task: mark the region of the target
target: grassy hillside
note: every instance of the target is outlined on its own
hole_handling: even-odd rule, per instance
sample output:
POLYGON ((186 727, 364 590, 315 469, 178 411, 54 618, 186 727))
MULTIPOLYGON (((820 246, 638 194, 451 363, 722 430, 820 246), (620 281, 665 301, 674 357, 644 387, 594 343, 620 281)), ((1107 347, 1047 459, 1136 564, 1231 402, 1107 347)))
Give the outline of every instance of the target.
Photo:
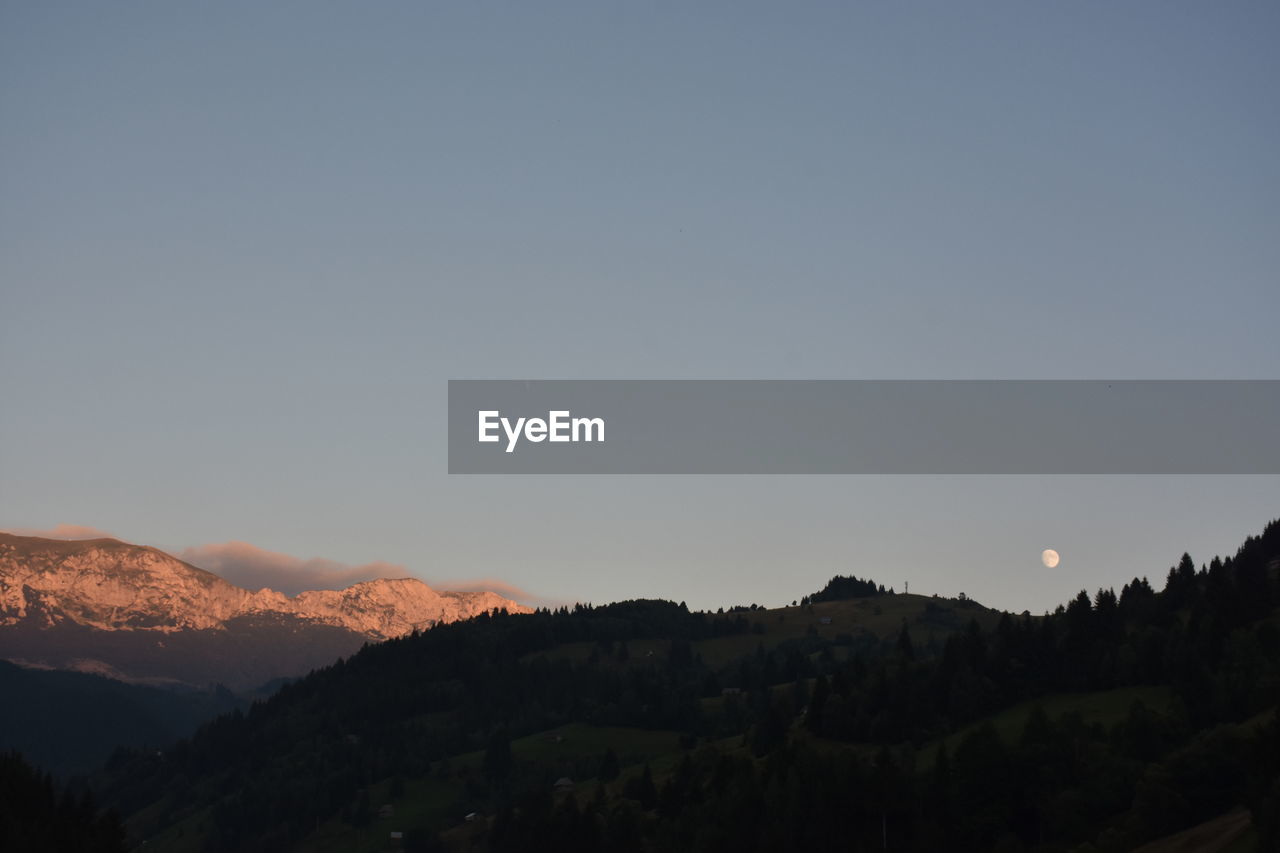
MULTIPOLYGON (((744 609, 723 614, 725 619, 743 619, 747 629, 739 633, 694 640, 691 648, 709 667, 723 667, 754 653, 759 646, 770 650, 788 641, 800 641, 813 636, 833 646, 846 649, 859 648, 876 652, 897 637, 904 623, 924 641, 940 646, 948 636, 967 628, 970 621, 976 621, 983 629, 991 630, 1002 615, 971 600, 944 599, 918 595, 896 594, 851 600, 826 602, 772 609, 744 609)), ((580 663, 589 659, 597 644, 583 641, 567 643, 526 655, 525 662, 535 658, 580 663)), ((670 644, 669 637, 645 637, 628 644, 629 660, 639 664, 653 656, 665 656, 670 644)))
POLYGON ((1125 720, 1136 702, 1161 714, 1171 713, 1177 698, 1167 685, 1125 687, 1102 691, 1081 693, 1053 694, 1025 701, 975 722, 943 738, 929 742, 919 752, 918 761, 921 766, 933 766, 940 745, 953 753, 963 741, 985 726, 989 726, 1010 746, 1016 744, 1034 711, 1040 708, 1053 722, 1074 714, 1084 725, 1099 726, 1109 731, 1125 720))
POLYGON ((1186 830, 1141 846, 1132 853, 1248 853, 1258 849, 1258 840, 1252 826, 1250 813, 1242 808, 1236 808, 1223 815, 1186 830))

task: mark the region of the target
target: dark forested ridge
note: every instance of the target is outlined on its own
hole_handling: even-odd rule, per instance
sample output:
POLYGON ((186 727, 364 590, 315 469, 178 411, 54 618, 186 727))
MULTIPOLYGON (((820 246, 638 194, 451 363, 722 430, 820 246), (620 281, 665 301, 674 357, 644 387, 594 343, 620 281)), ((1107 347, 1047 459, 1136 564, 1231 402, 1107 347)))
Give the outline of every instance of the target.
POLYGON ((154 684, 172 683, 190 689, 217 682, 239 692, 252 690, 270 679, 299 675, 358 649, 367 638, 346 628, 279 614, 248 614, 229 619, 224 627, 170 632, 159 636, 147 630, 102 630, 65 620, 56 621, 39 601, 34 601, 23 619, 0 630, 0 646, 10 660, 38 661, 56 667, 72 667, 76 661, 90 658, 106 665, 103 670, 154 684))
POLYGON ((52 779, 31 767, 21 755, 15 752, 0 753, 0 850, 18 853, 122 853, 127 849, 124 830, 116 814, 98 809, 91 794, 85 789, 60 788, 52 779))
POLYGON ((102 676, 76 672, 28 669, 0 660, 0 750, 15 749, 44 770, 60 777, 88 773, 102 764, 119 745, 160 747, 194 732, 199 724, 217 715, 248 704, 248 700, 216 685, 207 690, 171 689, 129 684, 102 676))
POLYGON ((666 601, 636 601, 515 616, 496 613, 374 646, 294 683, 249 710, 221 717, 165 752, 120 750, 95 783, 149 850, 384 850, 396 831, 405 849, 508 850, 1123 850, 1243 807, 1252 815, 1249 841, 1278 850, 1275 814, 1280 814, 1280 523, 1273 523, 1231 557, 1200 566, 1185 556, 1157 588, 1144 577, 1076 598, 1043 617, 994 613, 972 602, 893 594, 868 581, 786 609, 699 613, 666 601))
POLYGON ((878 585, 872 580, 864 580, 851 576, 834 576, 823 589, 803 599, 801 603, 805 604, 870 597, 887 593, 883 585, 878 585))

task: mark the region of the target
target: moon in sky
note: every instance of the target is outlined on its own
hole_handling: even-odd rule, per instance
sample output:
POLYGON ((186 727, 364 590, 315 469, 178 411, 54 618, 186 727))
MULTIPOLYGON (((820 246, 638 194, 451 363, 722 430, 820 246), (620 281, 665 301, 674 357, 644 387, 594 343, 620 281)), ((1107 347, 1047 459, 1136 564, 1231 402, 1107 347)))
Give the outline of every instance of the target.
POLYGON ((1060 558, 1058 552, 1052 549, 1047 549, 1042 552, 1041 558, 1045 567, 1052 568, 1056 567, 1059 563, 1060 558))

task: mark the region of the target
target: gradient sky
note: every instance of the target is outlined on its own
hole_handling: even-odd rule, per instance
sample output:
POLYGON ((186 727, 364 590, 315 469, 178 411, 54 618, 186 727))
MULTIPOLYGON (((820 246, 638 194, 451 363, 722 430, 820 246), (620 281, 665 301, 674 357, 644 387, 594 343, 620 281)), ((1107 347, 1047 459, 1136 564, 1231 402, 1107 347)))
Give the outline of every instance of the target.
POLYGON ((1185 549, 1204 562, 1280 515, 1280 477, 796 477, 464 478, 445 474, 445 381, 450 378, 1278 378, 1280 301, 1280 8, 1273 3, 865 4, 8 3, 0 4, 0 527, 91 525, 170 550, 241 540, 280 554, 358 565, 384 560, 432 581, 494 577, 555 600, 664 596, 700 606, 791 601, 840 571, 1033 612, 1138 574, 1160 577, 1185 549), (1063 554, 1052 572, 1038 562, 1046 546, 1063 554))

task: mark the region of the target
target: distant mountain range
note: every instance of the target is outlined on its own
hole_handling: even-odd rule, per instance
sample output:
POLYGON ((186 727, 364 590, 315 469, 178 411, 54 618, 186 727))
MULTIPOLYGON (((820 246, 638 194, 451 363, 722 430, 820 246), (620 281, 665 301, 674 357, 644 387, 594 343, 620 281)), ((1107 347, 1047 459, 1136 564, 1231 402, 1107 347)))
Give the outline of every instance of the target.
POLYGON ((0 533, 0 657, 29 666, 95 672, 128 681, 203 685, 214 681, 241 690, 277 677, 298 675, 358 650, 365 642, 383 640, 495 610, 526 614, 533 609, 489 591, 467 592, 437 591, 415 578, 381 579, 359 583, 342 590, 310 590, 293 597, 268 589, 251 592, 154 548, 108 539, 65 541, 0 533))

